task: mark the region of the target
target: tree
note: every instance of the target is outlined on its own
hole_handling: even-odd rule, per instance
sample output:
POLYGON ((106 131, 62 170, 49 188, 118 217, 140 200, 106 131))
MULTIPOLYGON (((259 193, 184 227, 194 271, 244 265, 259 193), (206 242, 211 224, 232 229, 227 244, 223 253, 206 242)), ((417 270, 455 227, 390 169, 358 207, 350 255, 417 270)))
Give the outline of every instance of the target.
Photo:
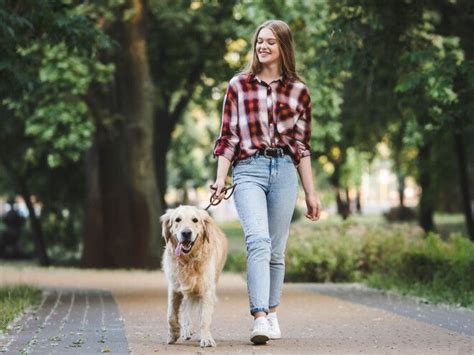
POLYGON ((156 90, 156 105, 154 113, 154 163, 161 204, 165 206, 164 195, 167 189, 167 164, 166 157, 170 148, 172 133, 192 99, 197 87, 203 88, 201 95, 205 98, 211 96, 211 89, 218 83, 224 80, 228 80, 234 73, 229 67, 225 60, 227 45, 235 36, 236 21, 232 15, 235 1, 227 1, 219 3, 189 2, 168 1, 150 1, 146 34, 149 46, 149 57, 151 72, 156 90))
POLYGON ((473 133, 474 129, 473 120, 468 118, 473 116, 474 112, 474 46, 472 42, 472 37, 474 34, 474 21, 473 17, 474 11, 474 5, 471 1, 461 0, 454 3, 447 3, 440 1, 433 1, 432 5, 441 15, 441 20, 437 25, 437 30, 442 34, 446 36, 454 36, 459 39, 459 46, 462 50, 463 60, 458 57, 457 68, 455 75, 453 88, 454 92, 458 95, 458 99, 452 111, 453 119, 453 131, 454 149, 457 159, 459 184, 461 191, 462 205, 468 233, 472 241, 474 238, 474 213, 471 207, 472 192, 469 181, 469 167, 467 159, 467 147, 465 137, 469 137, 469 132, 473 133))
POLYGON ((158 264, 161 256, 159 215, 164 210, 158 198, 153 160, 154 104, 153 99, 155 91, 150 72, 145 26, 147 10, 145 1, 135 0, 117 4, 109 8, 91 8, 98 16, 97 23, 117 44, 107 51, 102 52, 103 60, 115 64, 114 78, 105 89, 101 86, 93 86, 89 91, 86 99, 93 116, 96 132, 91 150, 87 153, 87 196, 84 235, 83 265, 89 267, 152 267, 158 264))
POLYGON ((87 17, 75 12, 74 6, 65 2, 49 1, 38 3, 26 1, 0 1, 0 50, 2 54, 0 65, 3 80, 0 84, 0 96, 1 108, 0 133, 2 144, 0 155, 0 163, 8 181, 8 190, 23 196, 28 208, 30 222, 35 238, 37 254, 42 265, 49 264, 41 221, 32 204, 32 195, 41 200, 52 186, 36 182, 45 180, 45 176, 64 162, 78 161, 81 154, 87 147, 92 128, 87 119, 87 113, 81 97, 89 83, 97 78, 101 80, 104 68, 97 67, 93 59, 94 50, 99 47, 103 38, 87 17))

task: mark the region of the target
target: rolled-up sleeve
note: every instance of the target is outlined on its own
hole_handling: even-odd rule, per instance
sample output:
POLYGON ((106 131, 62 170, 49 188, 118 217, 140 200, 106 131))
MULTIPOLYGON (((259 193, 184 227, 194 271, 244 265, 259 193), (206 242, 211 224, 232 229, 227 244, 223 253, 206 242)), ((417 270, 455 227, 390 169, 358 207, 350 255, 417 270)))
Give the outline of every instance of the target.
POLYGON ((237 158, 240 139, 239 135, 238 118, 237 93, 231 84, 228 85, 223 105, 222 116, 222 123, 219 138, 216 140, 213 152, 214 158, 222 155, 231 162, 237 158))
POLYGON ((294 127, 294 136, 296 144, 298 150, 298 154, 300 158, 311 155, 311 144, 310 146, 311 138, 312 121, 311 104, 311 99, 308 90, 303 90, 299 98, 299 102, 301 103, 302 109, 294 127))

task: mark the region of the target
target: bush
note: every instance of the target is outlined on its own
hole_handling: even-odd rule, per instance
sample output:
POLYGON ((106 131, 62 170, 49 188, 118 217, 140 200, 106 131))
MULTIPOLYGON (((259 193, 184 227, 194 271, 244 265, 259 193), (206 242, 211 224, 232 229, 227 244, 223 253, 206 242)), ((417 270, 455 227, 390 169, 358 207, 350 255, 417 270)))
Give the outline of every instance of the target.
POLYGON ((387 268, 386 264, 389 259, 396 263, 400 257, 400 251, 407 249, 407 244, 417 236, 421 238, 422 232, 419 228, 403 225, 392 226, 389 230, 384 226, 371 226, 349 222, 339 225, 328 225, 315 230, 304 224, 293 226, 287 249, 286 266, 287 264, 287 281, 306 281, 325 282, 358 281, 376 270, 383 271, 387 268))
POLYGON ((246 253, 244 252, 239 251, 239 252, 232 253, 228 255, 224 268, 225 271, 236 272, 242 272, 246 270, 246 253))
POLYGON ((296 206, 293 213, 291 221, 291 223, 294 223, 300 220, 304 213, 300 207, 296 206))
POLYGON ((369 278, 369 283, 374 286, 386 288, 396 288, 408 293, 418 294, 438 302, 446 302, 455 303, 465 306, 474 306, 474 244, 466 238, 460 235, 452 235, 447 241, 443 241, 437 234, 431 233, 423 242, 416 245, 402 256, 402 261, 399 265, 391 264, 391 271, 385 275, 386 280, 376 277, 369 278))
POLYGON ((340 225, 329 225, 315 229, 306 224, 294 224, 288 245, 286 259, 286 281, 307 282, 343 282, 366 281, 373 286, 387 288, 394 288, 424 296, 435 301, 446 301, 467 306, 474 306, 474 243, 460 235, 453 235, 444 242, 436 233, 425 236, 420 228, 407 224, 369 226, 348 222, 340 225))
POLYGON ((394 208, 390 208, 390 210, 383 214, 385 218, 388 222, 405 221, 411 221, 416 220, 417 217, 416 210, 412 208, 404 207, 392 207, 394 208))

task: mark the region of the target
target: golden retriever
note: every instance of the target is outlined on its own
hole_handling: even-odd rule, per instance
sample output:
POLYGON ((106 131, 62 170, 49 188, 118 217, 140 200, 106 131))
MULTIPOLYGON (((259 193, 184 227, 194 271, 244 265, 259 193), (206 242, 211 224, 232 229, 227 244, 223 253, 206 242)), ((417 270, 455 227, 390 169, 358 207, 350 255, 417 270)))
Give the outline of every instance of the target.
POLYGON ((168 344, 175 343, 181 335, 182 340, 190 340, 192 333, 192 310, 198 310, 200 315, 200 347, 212 347, 216 345, 210 331, 210 327, 214 304, 217 300, 216 293, 216 286, 227 256, 227 239, 222 231, 211 218, 207 212, 192 206, 180 206, 175 209, 169 209, 160 219, 162 223, 162 232, 166 245, 162 261, 162 266, 168 282, 168 344))

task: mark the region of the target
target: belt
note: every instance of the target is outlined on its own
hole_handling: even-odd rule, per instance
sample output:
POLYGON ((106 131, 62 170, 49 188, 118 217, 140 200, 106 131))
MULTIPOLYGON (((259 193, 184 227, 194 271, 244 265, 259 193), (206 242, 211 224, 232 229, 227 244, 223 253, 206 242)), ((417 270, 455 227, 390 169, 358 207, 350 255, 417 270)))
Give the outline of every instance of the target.
POLYGON ((266 158, 277 157, 282 157, 285 155, 291 155, 291 152, 288 147, 266 147, 266 148, 258 150, 257 154, 265 156, 266 158))

